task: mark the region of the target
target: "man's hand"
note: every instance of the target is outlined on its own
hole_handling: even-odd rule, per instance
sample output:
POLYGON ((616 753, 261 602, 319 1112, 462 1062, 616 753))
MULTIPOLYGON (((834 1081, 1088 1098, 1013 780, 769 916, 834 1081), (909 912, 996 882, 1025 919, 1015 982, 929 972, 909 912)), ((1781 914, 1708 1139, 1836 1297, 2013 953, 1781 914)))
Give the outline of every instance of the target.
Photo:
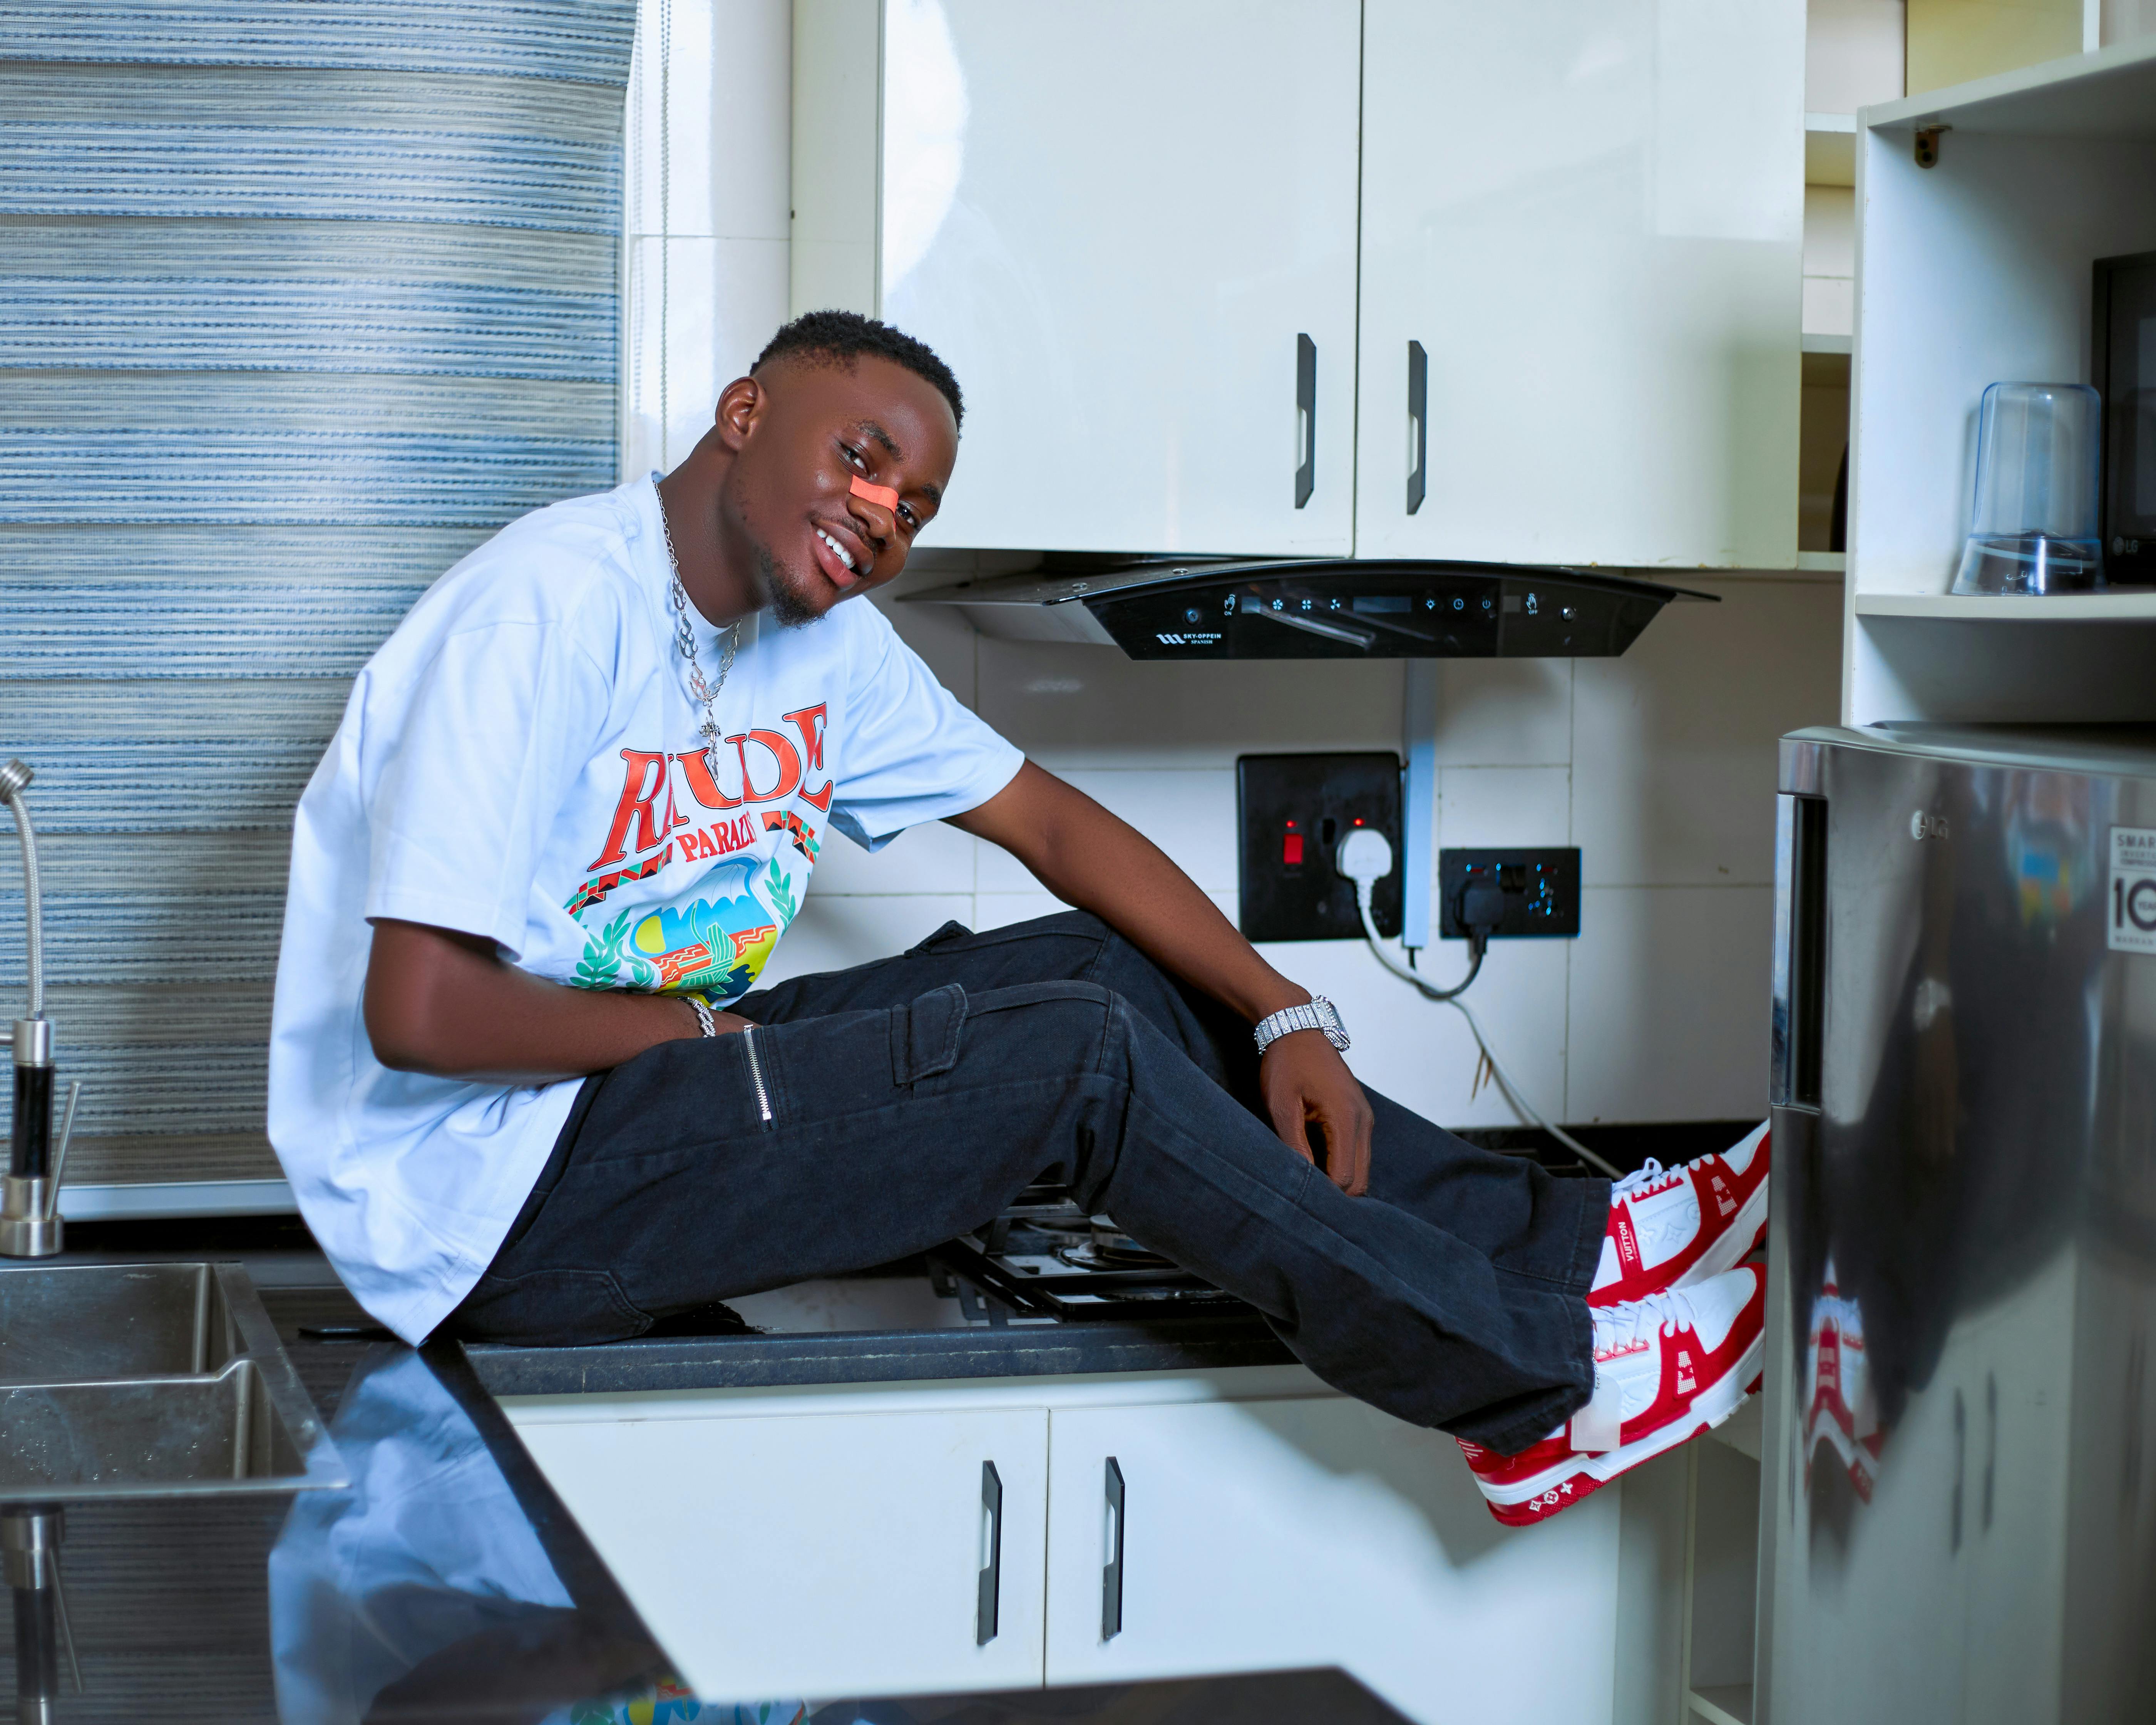
POLYGON ((1283 1034, 1268 1045, 1260 1064, 1261 1094, 1275 1130, 1282 1141, 1308 1159, 1317 1160, 1307 1128, 1314 1123, 1321 1132, 1324 1172, 1346 1195, 1359 1198, 1368 1190, 1374 1115, 1358 1082, 1321 1030, 1302 1030, 1283 1034))

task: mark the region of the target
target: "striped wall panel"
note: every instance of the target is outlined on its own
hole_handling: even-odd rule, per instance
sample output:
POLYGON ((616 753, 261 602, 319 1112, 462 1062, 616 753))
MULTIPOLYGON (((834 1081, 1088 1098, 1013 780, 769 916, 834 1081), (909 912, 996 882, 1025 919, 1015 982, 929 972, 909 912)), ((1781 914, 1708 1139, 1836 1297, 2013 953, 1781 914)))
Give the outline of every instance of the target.
POLYGON ((73 0, 63 9, 38 0, 33 4, 0 5, 0 58, 70 62, 328 68, 363 66, 427 74, 465 73, 625 85, 632 41, 620 6, 575 0, 435 0, 420 6, 406 0, 120 0, 115 4, 73 0))
POLYGON ((13 214, 413 220, 485 224, 607 235, 619 231, 621 95, 614 88, 506 79, 361 73, 138 66, 47 66, 18 62, 8 69, 8 114, 0 124, 0 177, 13 214))
POLYGON ((0 333, 0 368, 217 369, 521 377, 583 382, 612 371, 616 340, 617 246, 611 234, 559 235, 536 250, 520 232, 415 222, 199 221, 154 224, 53 218, 0 223, 0 287, 11 312, 0 333))
MULTIPOLYGON (((64 1073, 86 1081, 73 1175, 96 1182, 247 1179, 276 1173, 263 1132, 266 1036, 293 807, 341 711, 352 675, 429 583, 497 526, 535 506, 614 482, 622 100, 634 21, 634 0, 122 0, 61 8, 0 3, 0 752, 29 759, 45 855, 49 1001, 64 1073)), ((23 982, 18 863, 0 847, 0 990, 23 982)))

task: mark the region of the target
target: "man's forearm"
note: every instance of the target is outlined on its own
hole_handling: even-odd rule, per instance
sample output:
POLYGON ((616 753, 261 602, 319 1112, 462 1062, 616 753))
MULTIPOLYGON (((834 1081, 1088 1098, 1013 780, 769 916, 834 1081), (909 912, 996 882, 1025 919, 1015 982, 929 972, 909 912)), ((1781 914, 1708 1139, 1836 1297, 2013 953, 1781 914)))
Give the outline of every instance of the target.
MULTIPOLYGON (((508 1083, 543 1082, 608 1070, 662 1042, 701 1034, 691 1007, 679 999, 614 991, 584 991, 547 981, 503 962, 484 940, 422 925, 385 920, 375 924, 365 994, 365 1022, 378 1060, 394 1069, 508 1083)), ((741 1022, 720 1014, 722 1028, 739 1029, 741 1022)))
POLYGON ((1013 851, 1055 896, 1108 922, 1163 968, 1254 1022, 1283 1006, 1308 1002, 1309 993, 1267 965, 1213 902, 1148 839, 1076 789, 1029 762, 1009 788, 988 803, 952 823, 1013 851))

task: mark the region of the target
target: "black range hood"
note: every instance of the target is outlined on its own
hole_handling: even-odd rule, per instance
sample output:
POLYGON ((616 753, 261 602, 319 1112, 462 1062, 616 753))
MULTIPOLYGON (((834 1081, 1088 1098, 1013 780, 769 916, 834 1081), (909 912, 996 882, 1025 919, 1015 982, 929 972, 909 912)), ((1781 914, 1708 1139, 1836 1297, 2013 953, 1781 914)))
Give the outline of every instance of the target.
POLYGON ((1666 604, 1676 598, 1713 601, 1716 597, 1648 582, 1574 570, 1476 563, 1312 559, 1222 562, 1153 560, 1070 572, 1054 571, 998 577, 911 593, 903 602, 958 605, 981 633, 1009 639, 1091 642, 1119 646, 1131 659, 1173 660, 1618 656, 1666 604))

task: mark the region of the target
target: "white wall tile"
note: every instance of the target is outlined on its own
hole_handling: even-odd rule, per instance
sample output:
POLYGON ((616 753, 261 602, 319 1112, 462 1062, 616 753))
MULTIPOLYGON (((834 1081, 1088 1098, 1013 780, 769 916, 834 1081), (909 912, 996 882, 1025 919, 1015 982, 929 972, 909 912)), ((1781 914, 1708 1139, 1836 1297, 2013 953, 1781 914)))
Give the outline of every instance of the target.
POLYGON ((1583 896, 1582 937, 1573 946, 1569 1010, 1569 1116, 1576 1122, 1764 1117, 1767 1102, 1772 893, 1770 887, 1589 889, 1583 896))
POLYGON ((1437 759, 1440 765, 1527 766, 1568 763, 1571 757, 1573 662, 1566 660, 1524 659, 1502 660, 1455 660, 1439 666, 1440 700, 1437 759))
POLYGON ((1671 604, 1621 659, 1580 660, 1574 676, 1572 842, 1581 848, 1584 881, 1591 886, 1771 883, 1778 738, 1790 729, 1837 719, 1842 592, 1839 583, 1802 579, 1695 579, 1691 583, 1722 596, 1720 605, 1671 604))
POLYGON ((1031 919, 1056 914, 1071 908, 1037 886, 1030 891, 983 892, 977 896, 971 927, 978 931, 1004 927, 1031 919))
MULTIPOLYGON (((1075 769, 1060 775, 1148 837, 1204 891, 1235 896, 1238 881, 1235 779, 1232 769, 1215 768, 1184 769, 1075 769)), ((1014 858, 993 845, 983 845, 979 855, 978 889, 984 893, 1034 891, 1033 878, 1014 858)))
POLYGON ((959 614, 944 608, 895 604, 880 593, 871 599, 891 621, 901 639, 924 660, 942 684, 964 704, 978 710, 977 636, 959 614))
MULTIPOLYGON (((1060 913, 1072 908, 1037 886, 1029 891, 982 892, 977 897, 974 922, 969 925, 980 931, 1006 927, 1019 922, 1060 913)), ((1232 923, 1236 914, 1234 894, 1214 892, 1206 895, 1232 923)))
POLYGON ((980 638, 978 710, 998 730, 1055 771, 1104 767, 1231 767, 1240 754, 1402 747, 1401 672, 1397 662, 1279 664, 1242 661, 1207 665, 1132 661, 1108 648, 1014 642, 980 638))
POLYGON ((1498 768, 1445 767, 1439 774, 1438 845, 1442 848, 1520 847, 1560 847, 1568 845, 1571 819, 1570 769, 1565 767, 1498 768))
POLYGON ((897 894, 971 895, 976 885, 976 851, 983 847, 969 835, 942 822, 930 822, 906 830, 873 854, 835 831, 826 830, 810 891, 817 895, 885 896, 897 894))
MULTIPOLYGON (((1464 1018, 1450 1007, 1422 999, 1408 983, 1388 973, 1361 942, 1268 943, 1260 950, 1281 973, 1336 1002, 1353 1040, 1347 1061, 1363 1083, 1448 1127, 1523 1124, 1496 1086, 1486 1082, 1479 1094, 1473 1092, 1479 1055, 1464 1018)), ((1567 941, 1523 940, 1497 943, 1467 998, 1504 1064, 1538 1109, 1561 1123, 1564 1121, 1567 941)), ((1443 987, 1465 973, 1466 942, 1441 941, 1420 955, 1425 971, 1443 987)))
POLYGON ((973 897, 961 895, 923 895, 860 896, 819 893, 812 889, 762 974, 762 982, 768 985, 799 975, 842 968, 891 956, 906 950, 948 921, 968 922, 973 911, 973 897))

